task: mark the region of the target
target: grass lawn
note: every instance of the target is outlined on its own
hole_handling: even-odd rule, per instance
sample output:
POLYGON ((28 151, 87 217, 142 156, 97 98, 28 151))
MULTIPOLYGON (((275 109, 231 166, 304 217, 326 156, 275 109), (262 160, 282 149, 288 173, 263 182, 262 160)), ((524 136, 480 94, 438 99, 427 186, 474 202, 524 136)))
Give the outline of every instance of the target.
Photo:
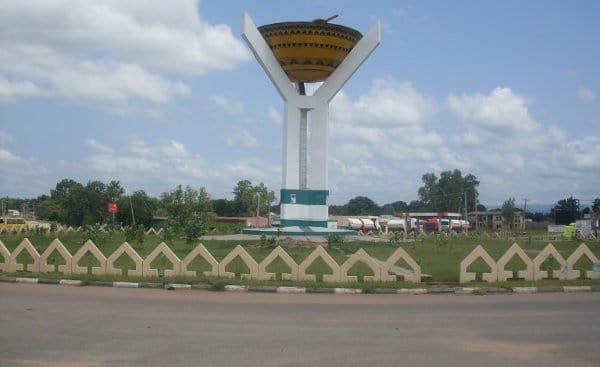
MULTIPOLYGON (((479 244, 497 261, 515 241, 523 248, 531 259, 551 241, 565 260, 583 241, 564 240, 552 241, 528 238, 520 240, 495 238, 475 234, 467 237, 463 236, 448 237, 432 236, 400 244, 421 267, 422 272, 431 275, 433 282, 454 284, 458 282, 460 262, 479 244)), ((193 249, 198 242, 202 243, 219 262, 236 246, 241 244, 259 264, 279 243, 298 264, 313 251, 314 243, 287 238, 278 240, 276 245, 259 239, 247 241, 201 240, 190 245, 179 239, 165 241, 177 256, 182 259, 193 249)), ((266 269, 277 274, 277 281, 240 281, 240 274, 248 272, 247 266, 238 258, 228 265, 227 270, 236 273, 236 279, 219 279, 204 277, 201 272, 210 269, 208 263, 198 256, 187 269, 197 271, 199 276, 191 278, 169 278, 169 282, 179 281, 188 283, 195 282, 238 284, 244 284, 323 286, 322 275, 331 271, 322 260, 315 261, 306 272, 317 275, 317 283, 288 282, 281 280, 281 273, 290 271, 289 267, 279 258, 266 269)), ((327 243, 322 244, 339 265, 352 254, 362 247, 371 257, 384 261, 396 250, 399 245, 388 240, 377 242, 356 240, 340 243, 327 248, 327 243)), ((58 235, 52 234, 32 234, 26 235, 0 235, 0 239, 9 251, 13 251, 26 236, 41 254, 58 235)), ((348 274, 359 276, 360 287, 413 287, 418 285, 403 282, 387 283, 370 283, 366 284, 361 282, 364 275, 372 275, 372 271, 364 263, 357 263, 348 274)), ((106 257, 110 256, 125 240, 124 234, 120 233, 102 234, 96 244, 106 257)), ((86 240, 84 233, 58 234, 59 239, 73 255, 86 240)), ((134 242, 130 243, 144 259, 161 241, 160 236, 146 235, 142 244, 134 242)), ((148 278, 138 279, 122 276, 78 276, 70 275, 69 278, 142 281, 151 282, 164 282, 164 278, 148 278)), ((600 284, 599 281, 581 280, 561 282, 552 280, 534 282, 536 285, 577 284, 600 284)), ((479 280, 482 272, 489 272, 489 267, 480 259, 471 265, 469 271, 477 272, 479 280)), ((172 268, 171 263, 165 258, 159 256, 151 266, 162 270, 172 268)), ((133 268, 134 263, 124 254, 116 262, 115 266, 125 269, 133 268)), ((89 253, 80 262, 80 266, 88 266, 88 271, 99 262, 89 253)), ((515 271, 525 269, 525 264, 515 256, 508 265, 508 269, 515 271)), ((595 255, 600 258, 600 240, 590 241, 584 241, 595 255)), ((64 264, 64 259, 55 251, 50 257, 48 263, 57 265, 64 264)), ((560 271, 560 267, 554 259, 541 266, 545 270, 560 271)), ((591 269, 592 263, 585 258, 575 265, 575 269, 591 269)), ((32 263, 32 258, 24 251, 18 257, 19 263, 32 263)), ((509 285, 529 285, 533 282, 509 281, 509 285)), ((65 277, 60 273, 50 273, 39 276, 44 277, 65 277)), ((27 272, 20 272, 19 275, 33 275, 27 272)), ((400 261, 397 265, 409 268, 400 261)), ((485 285, 489 284, 477 282, 473 284, 485 285)))

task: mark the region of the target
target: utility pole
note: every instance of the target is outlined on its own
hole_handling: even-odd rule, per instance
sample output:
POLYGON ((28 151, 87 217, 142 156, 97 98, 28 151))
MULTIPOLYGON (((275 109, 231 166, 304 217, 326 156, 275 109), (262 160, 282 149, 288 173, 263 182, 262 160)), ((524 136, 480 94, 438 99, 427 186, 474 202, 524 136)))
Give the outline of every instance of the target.
POLYGON ((133 208, 131 196, 130 195, 129 200, 130 206, 132 218, 132 225, 136 226, 135 225, 136 223, 135 220, 134 210, 133 208))
MULTIPOLYGON (((467 193, 465 190, 464 197, 464 216, 465 216, 464 220, 467 221, 468 219, 467 215, 468 215, 467 197, 467 193)), ((468 226, 466 229, 466 232, 468 232, 468 226)))
POLYGON ((526 228, 526 222, 527 204, 528 198, 524 198, 524 205, 523 222, 523 229, 525 232, 526 228))
POLYGON ((479 215, 478 212, 477 201, 478 201, 476 196, 476 200, 475 198, 474 203, 475 223, 475 228, 477 232, 479 231, 478 220, 479 215))
POLYGON ((256 215, 258 219, 260 212, 260 192, 257 192, 257 204, 256 215))

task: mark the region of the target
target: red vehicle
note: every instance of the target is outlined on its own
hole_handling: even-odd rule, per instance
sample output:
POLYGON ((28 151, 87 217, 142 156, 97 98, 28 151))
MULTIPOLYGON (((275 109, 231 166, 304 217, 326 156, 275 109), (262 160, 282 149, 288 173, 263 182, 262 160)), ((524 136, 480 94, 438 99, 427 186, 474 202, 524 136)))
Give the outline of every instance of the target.
POLYGON ((425 231, 429 233, 430 232, 438 232, 439 230, 439 218, 428 218, 425 225, 425 231))

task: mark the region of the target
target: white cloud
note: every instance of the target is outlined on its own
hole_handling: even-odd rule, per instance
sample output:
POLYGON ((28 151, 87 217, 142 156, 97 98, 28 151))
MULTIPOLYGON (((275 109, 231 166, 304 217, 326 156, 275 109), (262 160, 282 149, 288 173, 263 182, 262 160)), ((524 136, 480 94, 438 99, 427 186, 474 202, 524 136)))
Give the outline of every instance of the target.
POLYGON ((262 181, 270 186, 279 185, 280 167, 271 165, 257 159, 248 158, 242 161, 229 162, 223 161, 212 155, 208 158, 192 151, 181 142, 173 139, 149 143, 137 137, 129 137, 122 143, 116 142, 111 146, 95 141, 88 141, 88 146, 93 149, 85 159, 89 177, 97 177, 102 180, 120 179, 126 186, 141 187, 146 189, 153 188, 161 192, 165 191, 178 184, 200 185, 208 188, 212 195, 229 196, 231 187, 238 181, 242 179, 249 179, 255 181, 262 181))
POLYGON ((587 103, 591 103, 595 101, 597 97, 596 93, 590 89, 589 88, 581 87, 577 92, 577 98, 582 101, 587 103))
POLYGON ((11 165, 14 164, 21 162, 22 160, 19 156, 15 155, 9 151, 4 149, 0 148, 0 162, 11 165))
POLYGON ((351 101, 345 93, 341 92, 332 100, 331 111, 332 119, 335 123, 346 124, 352 124, 357 123, 376 126, 386 125, 391 126, 414 125, 421 124, 435 113, 436 107, 435 100, 418 92, 410 82, 399 83, 394 79, 376 79, 367 94, 361 96, 355 101, 351 101))
POLYGON ((100 153, 109 154, 115 153, 113 149, 107 146, 103 145, 99 143, 94 139, 89 139, 85 142, 89 147, 100 153))
POLYGON ((539 124, 530 116, 527 105, 528 105, 526 98, 514 93, 510 88, 498 87, 491 91, 489 95, 484 95, 480 94, 459 96, 453 95, 448 96, 447 103, 456 116, 461 120, 469 123, 476 127, 497 132, 502 132, 508 135, 514 135, 518 133, 528 133, 534 131, 539 128, 539 124))
POLYGON ((5 132, 0 130, 0 144, 14 144, 15 140, 12 136, 5 132))
POLYGON ((469 146, 473 147, 478 146, 481 144, 481 137, 480 137, 472 132, 467 132, 463 134, 458 136, 453 136, 451 139, 452 143, 456 145, 465 146, 469 146))
POLYGON ((14 100, 27 97, 47 97, 100 102, 110 109, 120 111, 126 106, 129 112, 137 110, 129 106, 132 102, 150 104, 164 104, 176 97, 190 94, 190 87, 184 82, 173 76, 198 76, 218 70, 229 70, 250 59, 250 55, 240 40, 231 33, 231 29, 225 25, 211 25, 201 19, 196 1, 188 0, 171 1, 167 3, 153 3, 150 7, 146 1, 82 1, 68 0, 46 1, 9 1, 0 4, 0 39, 3 49, 0 55, 0 100, 14 100))
POLYGON ((153 171, 160 169, 160 163, 151 161, 140 157, 123 157, 104 154, 89 156, 88 163, 93 170, 104 173, 114 174, 125 177, 130 177, 142 173, 149 174, 153 171))
POLYGON ((241 146, 247 148, 255 148, 258 144, 258 140, 253 136, 252 136, 250 132, 244 129, 235 129, 233 133, 228 133, 224 138, 226 144, 230 146, 241 146))
POLYGON ((24 158, 17 154, 15 154, 6 149, 0 148, 0 178, 7 179, 14 177, 22 177, 39 176, 48 172, 48 169, 37 161, 30 158, 24 158))
POLYGON ((283 119, 281 115, 277 109, 272 106, 269 106, 267 112, 268 115, 271 120, 277 124, 281 124, 283 123, 283 119))
POLYGON ((600 172, 600 137, 596 136, 590 136, 580 140, 571 141, 566 144, 566 149, 567 155, 565 158, 565 162, 570 162, 570 166, 582 170, 588 170, 596 172, 600 172))
POLYGON ((344 143, 336 149, 335 156, 347 160, 356 160, 369 161, 374 158, 373 152, 372 152, 370 147, 366 144, 356 144, 344 143))
POLYGON ((167 103, 173 96, 189 94, 190 90, 188 86, 178 82, 172 82, 157 74, 149 73, 137 65, 132 64, 112 63, 85 61, 68 70, 61 69, 49 76, 49 81, 57 94, 73 100, 82 99, 111 103, 125 103, 131 100, 141 100, 154 103, 167 103))
POLYGON ((226 97, 222 96, 211 96, 210 99, 215 105, 224 111, 231 114, 240 114, 244 112, 244 107, 242 103, 230 101, 226 97))
POLYGON ((4 102, 11 101, 23 98, 32 97, 40 97, 46 95, 37 85, 30 81, 20 81, 12 82, 8 80, 0 75, 0 102, 4 102))

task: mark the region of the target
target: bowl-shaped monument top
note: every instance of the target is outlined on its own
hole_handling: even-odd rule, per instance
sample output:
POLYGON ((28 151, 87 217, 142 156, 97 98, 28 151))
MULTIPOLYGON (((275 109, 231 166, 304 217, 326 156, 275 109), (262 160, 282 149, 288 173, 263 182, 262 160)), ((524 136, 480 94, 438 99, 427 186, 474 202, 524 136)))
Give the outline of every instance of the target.
POLYGON ((324 81, 342 62, 351 50, 362 37, 361 33, 349 27, 323 22, 284 22, 265 25, 258 28, 278 61, 292 82, 315 82, 324 81))

